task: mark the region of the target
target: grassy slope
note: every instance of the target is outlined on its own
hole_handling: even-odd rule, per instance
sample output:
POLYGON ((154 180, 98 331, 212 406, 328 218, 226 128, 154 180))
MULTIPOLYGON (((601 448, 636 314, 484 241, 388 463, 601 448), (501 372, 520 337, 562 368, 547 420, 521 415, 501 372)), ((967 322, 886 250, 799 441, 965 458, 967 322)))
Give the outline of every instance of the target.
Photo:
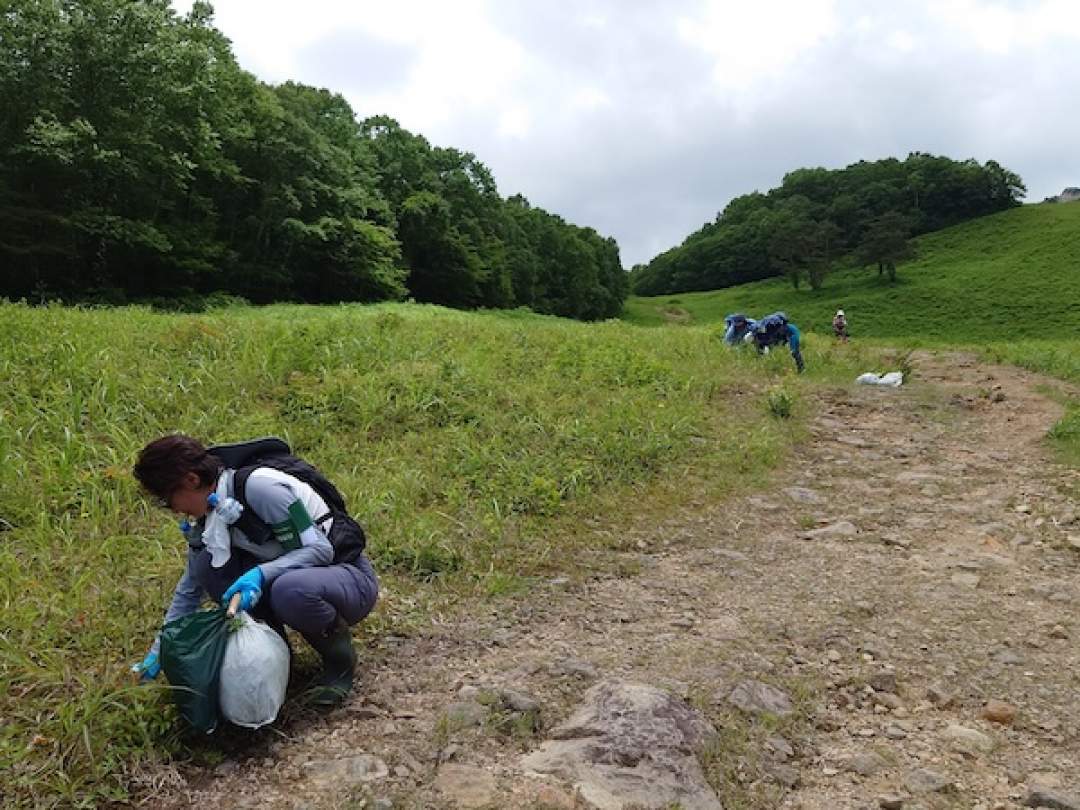
POLYGON ((91 804, 124 795, 141 759, 177 749, 176 731, 159 690, 134 687, 126 668, 146 651, 182 566, 182 544, 173 519, 141 499, 128 469, 143 442, 176 429, 215 441, 280 434, 334 478, 370 532, 370 551, 384 579, 384 599, 365 631, 376 634, 413 620, 412 611, 444 593, 497 595, 536 575, 587 570, 595 537, 582 536, 583 518, 616 514, 669 480, 674 503, 695 474, 718 495, 735 480, 775 463, 795 435, 788 423, 771 417, 767 403, 793 397, 797 415, 804 388, 848 379, 875 351, 860 345, 842 353, 811 337, 809 349, 819 358, 809 374, 795 379, 789 358, 722 351, 710 329, 645 330, 619 322, 590 325, 518 313, 468 314, 414 305, 237 309, 189 317, 137 309, 87 311, 54 307, 36 309, 0 302, 0 519, 0 717, 0 793, 11 806, 91 804))
POLYGON ((918 239, 918 258, 899 267, 897 284, 884 283, 871 269, 842 270, 829 275, 822 290, 794 290, 788 281, 776 279, 716 291, 630 299, 624 319, 646 326, 669 322, 663 311, 687 312, 689 324, 711 324, 722 320, 726 314, 738 310, 757 317, 775 310, 785 310, 802 329, 826 333, 836 308, 845 308, 853 335, 860 337, 907 338, 918 337, 957 343, 1000 340, 1004 337, 1045 339, 1047 324, 1053 324, 1058 337, 1080 334, 1080 204, 1045 204, 1028 206, 976 220, 918 239))
MULTIPOLYGON (((855 338, 882 338, 894 343, 967 346, 987 351, 995 360, 1010 362, 1080 383, 1080 204, 1039 204, 1020 208, 976 220, 918 239, 918 258, 900 267, 896 284, 885 283, 872 269, 841 270, 829 276, 822 290, 794 290, 787 281, 777 279, 710 292, 629 299, 624 319, 642 325, 676 323, 717 325, 729 312, 740 311, 756 316, 783 309, 802 329, 828 334, 833 313, 843 307, 855 338)), ((1067 414, 1050 435, 1069 461, 1080 464, 1080 403, 1074 398, 1066 402, 1067 414)))

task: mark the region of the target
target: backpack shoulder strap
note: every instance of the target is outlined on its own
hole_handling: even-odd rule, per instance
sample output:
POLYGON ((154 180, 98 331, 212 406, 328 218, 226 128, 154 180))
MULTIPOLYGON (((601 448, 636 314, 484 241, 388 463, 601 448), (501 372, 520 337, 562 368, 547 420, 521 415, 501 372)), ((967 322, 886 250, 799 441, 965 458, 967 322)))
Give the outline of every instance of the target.
POLYGON ((278 437, 265 437, 249 441, 223 445, 216 445, 207 449, 208 453, 217 457, 228 468, 238 469, 252 463, 257 459, 291 454, 291 449, 287 443, 278 437))
POLYGON ((273 532, 270 526, 257 515, 250 505, 246 497, 246 484, 249 477, 261 464, 253 464, 235 470, 233 480, 233 497, 243 505, 243 510, 239 518, 234 525, 249 539, 253 542, 261 544, 271 536, 273 532))

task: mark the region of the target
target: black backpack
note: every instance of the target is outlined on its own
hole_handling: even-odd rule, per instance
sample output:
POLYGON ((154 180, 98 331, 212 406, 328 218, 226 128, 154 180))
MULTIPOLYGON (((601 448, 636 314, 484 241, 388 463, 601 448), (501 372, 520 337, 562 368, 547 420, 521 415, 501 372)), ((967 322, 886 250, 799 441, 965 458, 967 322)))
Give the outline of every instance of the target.
POLYGON ((786 314, 782 312, 776 312, 764 317, 756 323, 754 330, 755 338, 760 346, 772 346, 786 341, 788 321, 786 314))
POLYGON ((366 545, 366 536, 361 526, 348 514, 344 499, 336 487, 315 467, 292 454, 288 443, 274 436, 250 441, 208 448, 207 452, 220 460, 225 467, 234 469, 234 496, 245 508, 235 525, 253 542, 260 544, 274 537, 271 527, 259 518, 250 507, 245 495, 246 483, 252 472, 261 467, 271 468, 292 476, 312 487, 326 503, 330 510, 328 514, 311 517, 317 526, 328 517, 334 518, 328 537, 334 549, 334 563, 351 563, 361 557, 366 545))

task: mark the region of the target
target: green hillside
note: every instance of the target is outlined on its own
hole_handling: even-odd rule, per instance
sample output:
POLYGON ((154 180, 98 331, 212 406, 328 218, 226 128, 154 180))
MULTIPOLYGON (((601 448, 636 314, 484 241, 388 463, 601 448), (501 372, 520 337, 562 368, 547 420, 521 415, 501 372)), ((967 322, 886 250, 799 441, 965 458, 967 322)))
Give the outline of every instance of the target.
POLYGON ((734 310, 757 316, 784 309, 804 331, 827 332, 835 309, 844 308, 854 337, 907 338, 966 344, 1022 338, 1063 338, 1080 335, 1080 204, 1042 204, 1016 208, 918 238, 916 259, 899 267, 897 283, 890 284, 870 269, 843 269, 829 275, 822 290, 794 290, 787 280, 775 279, 709 292, 629 299, 623 317, 642 326, 666 323, 713 324, 734 310))

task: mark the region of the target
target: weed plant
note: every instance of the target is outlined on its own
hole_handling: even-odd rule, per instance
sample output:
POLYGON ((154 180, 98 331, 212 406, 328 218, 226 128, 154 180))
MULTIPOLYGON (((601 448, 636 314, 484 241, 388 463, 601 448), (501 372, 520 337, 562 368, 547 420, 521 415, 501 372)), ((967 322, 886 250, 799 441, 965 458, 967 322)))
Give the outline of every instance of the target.
POLYGON ((760 407, 766 388, 782 381, 792 391, 851 378, 873 355, 868 346, 842 351, 809 335, 806 350, 809 373, 796 377, 790 357, 726 350, 709 329, 645 330, 617 321, 588 325, 520 312, 470 314, 417 305, 239 308, 184 315, 135 308, 92 310, 0 304, 0 605, 0 792, 7 806, 92 806, 125 799, 141 772, 184 746, 163 689, 134 687, 128 666, 144 656, 183 566, 184 546, 173 516, 156 509, 139 492, 129 470, 143 443, 175 430, 215 443, 278 434, 335 480, 370 534, 369 552, 384 582, 380 608, 365 624, 368 633, 423 619, 425 599, 498 596, 521 588, 534 576, 580 571, 596 542, 577 528, 595 517, 617 515, 652 483, 671 479, 675 490, 690 473, 715 482, 715 492, 778 461, 798 430, 760 407))
POLYGON ((783 419, 791 418, 793 412, 794 398, 788 390, 782 387, 778 386, 770 389, 767 394, 767 401, 769 410, 773 416, 783 419))

